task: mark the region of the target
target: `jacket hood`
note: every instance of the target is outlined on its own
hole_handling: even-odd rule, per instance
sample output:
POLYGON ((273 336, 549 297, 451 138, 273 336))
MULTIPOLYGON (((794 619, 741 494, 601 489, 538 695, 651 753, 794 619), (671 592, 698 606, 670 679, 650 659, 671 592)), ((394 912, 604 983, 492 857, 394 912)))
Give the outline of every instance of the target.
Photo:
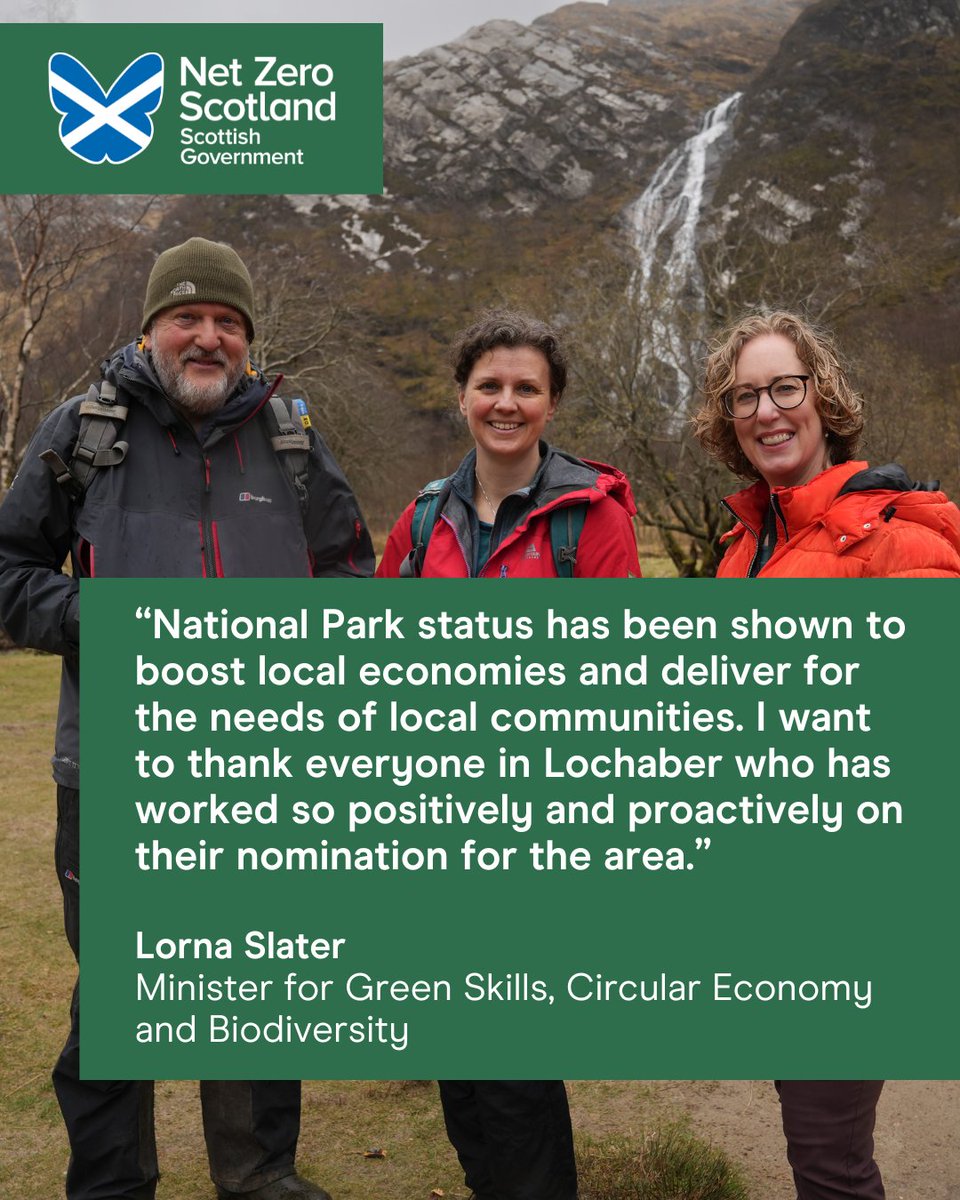
MULTIPOLYGON (((789 530, 818 524, 828 531, 838 552, 850 549, 875 528, 878 522, 888 522, 893 518, 923 526, 943 537, 960 553, 960 511, 934 483, 914 483, 902 466, 894 463, 872 468, 862 461, 852 461, 829 468, 808 483, 793 488, 773 488, 789 530)), ((749 530, 756 535, 763 523, 770 502, 771 490, 763 480, 725 499, 726 506, 738 519, 738 524, 720 540, 728 542, 749 530)))
POLYGON ((631 517, 636 513, 636 507, 629 482, 623 473, 611 465, 589 460, 582 460, 559 450, 545 447, 549 452, 542 463, 543 481, 542 500, 547 502, 572 490, 588 490, 585 498, 593 502, 604 496, 609 496, 618 502, 631 517))
POLYGON ((939 481, 912 481, 904 468, 899 463, 891 463, 876 467, 868 467, 850 476, 837 495, 842 495, 854 492, 873 490, 887 490, 901 492, 939 492, 939 481))
MULTIPOLYGON (((101 377, 144 405, 164 428, 180 423, 184 420, 165 393, 156 374, 150 353, 142 349, 140 341, 128 343, 101 364, 101 377)), ((208 441, 214 431, 228 432, 250 419, 266 400, 270 387, 265 377, 253 363, 248 361, 247 370, 237 387, 220 410, 210 415, 200 431, 200 441, 208 441)))

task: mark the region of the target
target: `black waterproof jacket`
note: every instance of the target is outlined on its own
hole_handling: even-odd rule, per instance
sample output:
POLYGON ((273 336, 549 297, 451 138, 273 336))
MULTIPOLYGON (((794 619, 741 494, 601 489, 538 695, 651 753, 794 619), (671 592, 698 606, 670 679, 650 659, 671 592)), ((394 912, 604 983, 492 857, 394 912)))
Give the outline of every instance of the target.
POLYGON ((78 434, 80 396, 60 405, 43 421, 27 450, 21 470, 0 507, 0 623, 17 644, 61 654, 64 659, 54 765, 54 779, 67 786, 79 787, 79 716, 78 711, 79 577, 226 577, 369 576, 375 567, 372 546, 353 493, 325 443, 311 430, 307 509, 303 515, 293 487, 269 440, 270 431, 261 413, 269 392, 267 381, 253 367, 224 407, 197 434, 165 397, 147 356, 133 343, 115 354, 102 370, 130 411, 120 437, 130 445, 123 464, 99 470, 81 503, 74 503, 39 454, 51 448, 69 463, 78 434), (69 556, 73 575, 62 570, 69 556))

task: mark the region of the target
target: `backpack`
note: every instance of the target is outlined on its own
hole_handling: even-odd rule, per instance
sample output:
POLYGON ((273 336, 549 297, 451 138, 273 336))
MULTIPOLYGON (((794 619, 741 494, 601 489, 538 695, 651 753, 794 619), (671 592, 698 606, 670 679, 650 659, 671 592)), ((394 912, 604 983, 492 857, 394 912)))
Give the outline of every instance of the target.
MULTIPOLYGON (((421 577, 426 551, 438 516, 450 494, 451 476, 429 482, 421 491, 416 500, 411 527, 412 549, 400 568, 401 577, 421 577)), ((572 578, 576 560, 578 542, 584 525, 588 504, 584 502, 557 507, 550 514, 551 547, 557 576, 561 578, 572 578)))
MULTIPOLYGON (((80 406, 80 425, 77 439, 67 464, 54 449, 47 449, 39 456, 52 470, 59 484, 64 487, 75 504, 79 504, 100 469, 120 465, 126 457, 128 443, 117 440, 127 418, 129 408, 117 401, 117 387, 105 380, 98 386, 92 385, 80 406)), ((274 394, 283 376, 278 376, 260 411, 267 423, 271 444, 297 497, 302 516, 305 516, 309 500, 308 473, 310 442, 307 432, 310 422, 306 403, 301 399, 292 400, 292 409, 300 423, 299 431, 283 400, 274 394)))

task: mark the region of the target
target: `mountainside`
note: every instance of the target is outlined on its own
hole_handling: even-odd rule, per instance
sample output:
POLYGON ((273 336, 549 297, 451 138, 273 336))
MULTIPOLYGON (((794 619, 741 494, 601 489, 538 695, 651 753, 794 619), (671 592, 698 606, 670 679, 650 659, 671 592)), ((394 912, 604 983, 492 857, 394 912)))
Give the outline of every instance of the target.
MULTIPOLYGON (((321 426, 357 481, 366 509, 385 523, 420 483, 453 468, 462 449, 445 352, 454 333, 487 304, 517 303, 563 323, 581 338, 574 357, 607 368, 604 336, 624 326, 679 344, 679 325, 715 324, 755 302, 804 308, 837 329, 853 356, 869 405, 870 454, 903 458, 917 470, 960 485, 960 378, 955 347, 960 295, 960 0, 717 0, 618 0, 566 5, 526 26, 503 20, 481 25, 456 41, 385 66, 385 183, 384 196, 184 197, 160 205, 138 251, 145 267, 151 252, 196 233, 232 242, 252 266, 264 310, 293 346, 306 345, 318 312, 323 354, 293 356, 321 426)), ((683 426, 682 412, 696 400, 694 360, 680 374, 672 367, 638 386, 650 350, 633 344, 610 392, 626 378, 649 397, 648 410, 599 423, 573 387, 559 437, 572 449, 641 472, 616 437, 674 409, 663 444, 683 426)), ((61 321, 56 354, 34 355, 46 374, 32 385, 36 411, 57 391, 56 364, 73 362, 61 321)), ((90 302, 72 335, 80 347, 96 340, 101 306, 90 302)), ((137 296, 143 280, 123 263, 115 294, 137 296)), ((696 452, 686 448, 668 470, 686 479, 696 452)), ((291 347, 279 345, 267 361, 285 362, 291 347)), ((104 288, 102 267, 89 296, 104 288)))
MULTIPOLYGON (((610 5, 571 3, 525 27, 509 21, 489 22, 454 42, 385 66, 385 196, 297 196, 286 213, 278 200, 193 201, 174 212, 175 226, 258 246, 264 222, 318 263, 333 285, 348 289, 356 323, 353 343, 385 404, 397 405, 418 449, 400 457, 411 478, 432 477, 455 462, 457 425, 446 423, 452 397, 444 354, 453 332, 484 304, 514 301, 576 323, 583 280, 594 280, 614 311, 629 267, 607 274, 599 266, 617 233, 640 244, 655 231, 634 228, 636 220, 662 221, 665 207, 640 201, 661 165, 726 97, 743 92, 725 118, 723 134, 699 164, 695 190, 681 167, 656 200, 671 203, 704 266, 704 275, 666 303, 665 320, 721 280, 728 291, 713 320, 752 302, 805 305, 847 334, 875 373, 864 385, 890 394, 901 370, 927 395, 955 395, 957 380, 950 374, 958 308, 960 68, 957 0, 822 0, 805 8, 799 0, 618 0, 610 5), (690 208, 702 198, 705 209, 698 224, 690 208)), ((920 466, 951 476, 957 430, 934 420, 920 466)), ((895 410, 884 427, 899 428, 895 410)))
POLYGON ((385 197, 296 197, 300 209, 331 212, 340 225, 344 249, 384 269, 411 260, 424 267, 444 265, 448 251, 481 219, 523 217, 585 203, 591 224, 607 219, 643 188, 662 158, 695 130, 702 114, 726 95, 743 87, 768 60, 803 0, 757 0, 747 7, 724 0, 637 0, 620 0, 612 5, 576 3, 524 25, 497 20, 470 30, 461 40, 385 65, 385 197))
POLYGON ((941 412, 932 419, 928 454, 937 470, 955 477, 958 446, 956 348, 960 295, 960 3, 953 0, 822 0, 803 11, 764 70, 744 90, 731 148, 723 167, 705 228, 714 246, 737 246, 741 262, 740 295, 745 302, 779 296, 813 298, 813 308, 848 289, 835 316, 855 347, 875 405, 903 406, 897 388, 919 389, 941 400, 941 412))
POLYGON ((955 0, 822 0, 801 14, 767 67, 746 88, 735 131, 736 146, 727 161, 716 198, 718 205, 733 204, 739 217, 772 241, 783 241, 795 231, 838 233, 848 253, 855 253, 870 231, 892 237, 919 227, 927 236, 946 229, 955 220, 960 161, 957 133, 960 104, 960 4, 955 0))
POLYGON ((770 53, 790 5, 767 5, 768 18, 762 31, 741 17, 734 26, 713 6, 622 3, 611 6, 583 3, 566 6, 525 26, 497 20, 471 30, 462 40, 388 65, 385 74, 385 161, 391 188, 425 206, 470 198, 493 211, 532 211, 547 197, 576 200, 612 181, 642 182, 663 155, 692 131, 698 114, 744 83, 770 53))

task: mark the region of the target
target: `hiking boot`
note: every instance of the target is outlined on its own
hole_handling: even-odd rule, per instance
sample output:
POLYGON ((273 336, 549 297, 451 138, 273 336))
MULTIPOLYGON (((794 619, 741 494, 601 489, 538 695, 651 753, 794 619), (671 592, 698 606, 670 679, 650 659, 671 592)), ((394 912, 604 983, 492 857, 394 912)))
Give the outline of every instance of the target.
POLYGON ((333 1200, 327 1191, 294 1173, 250 1191, 240 1193, 226 1190, 218 1185, 216 1189, 218 1200, 333 1200))

